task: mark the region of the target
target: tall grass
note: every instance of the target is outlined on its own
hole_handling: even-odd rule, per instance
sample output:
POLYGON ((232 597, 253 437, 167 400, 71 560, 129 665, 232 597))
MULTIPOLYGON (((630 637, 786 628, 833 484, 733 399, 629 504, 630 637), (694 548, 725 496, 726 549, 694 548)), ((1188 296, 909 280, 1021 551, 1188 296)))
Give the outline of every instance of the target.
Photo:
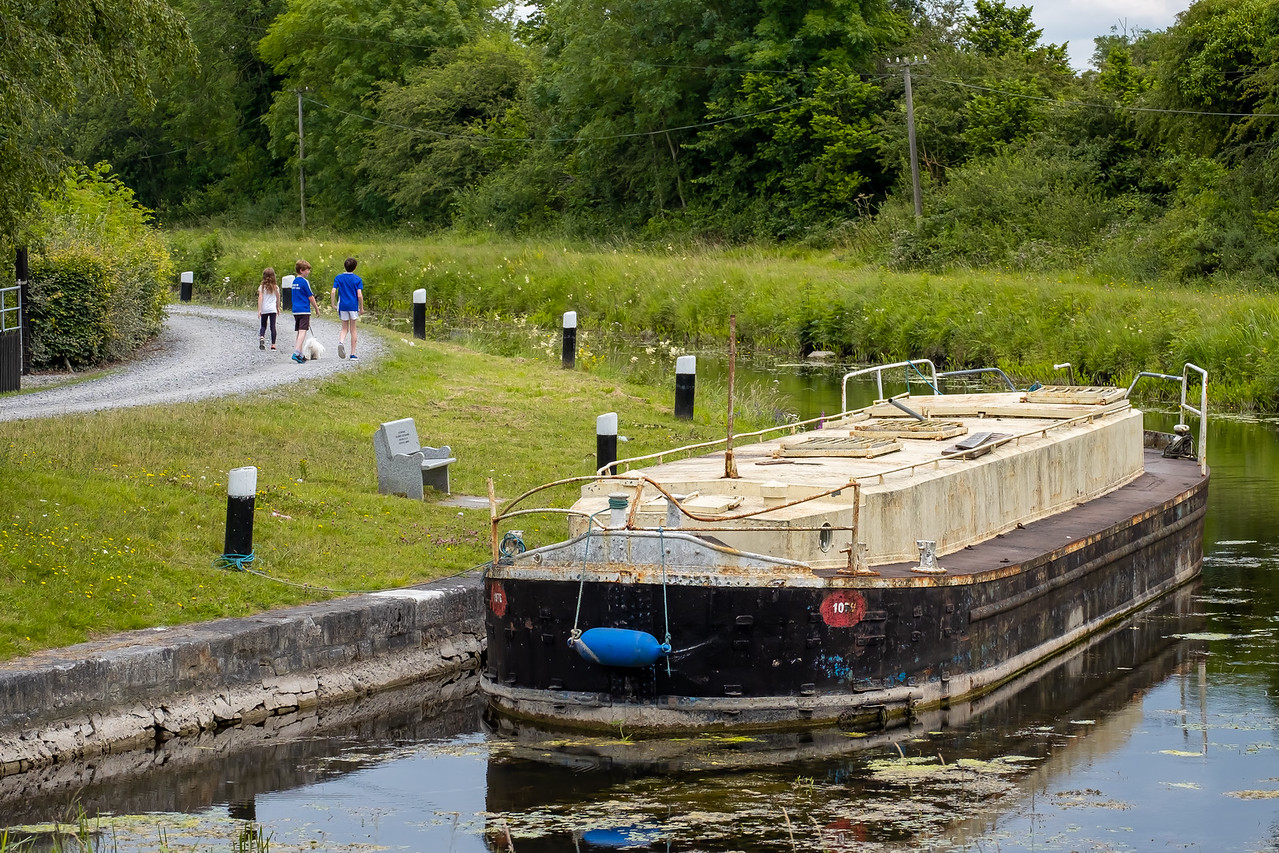
MULTIPOLYGON (((443 236, 424 239, 392 235, 308 238, 239 233, 220 235, 215 274, 199 287, 205 299, 244 304, 250 300, 263 266, 288 267, 301 255, 315 264, 315 281, 323 288, 348 253, 359 257, 374 321, 405 329, 414 290, 424 289, 431 318, 447 328, 515 317, 548 335, 558 329, 563 312, 578 311, 580 328, 604 336, 612 332, 694 348, 722 346, 732 313, 743 345, 789 353, 825 349, 868 362, 926 356, 951 369, 995 365, 1022 375, 1048 375, 1054 362, 1070 361, 1081 380, 1125 385, 1142 369, 1177 374, 1186 360, 1208 369, 1215 403, 1244 411, 1273 412, 1279 409, 1279 357, 1271 339, 1279 313, 1279 298, 1257 289, 1131 283, 1088 275, 979 271, 945 274, 897 273, 848 261, 834 252, 800 249, 669 247, 657 250, 544 242, 502 243, 443 236)), ((180 232, 173 236, 181 258, 192 258, 209 235, 180 232)))

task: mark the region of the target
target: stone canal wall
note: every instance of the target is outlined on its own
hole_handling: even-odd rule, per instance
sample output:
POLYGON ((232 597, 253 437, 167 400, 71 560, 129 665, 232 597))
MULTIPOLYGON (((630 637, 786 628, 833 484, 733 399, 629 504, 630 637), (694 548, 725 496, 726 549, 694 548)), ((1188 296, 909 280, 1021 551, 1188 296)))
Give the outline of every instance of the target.
POLYGON ((470 575, 413 587, 270 611, 256 616, 131 632, 0 663, 0 777, 88 756, 144 747, 176 737, 238 724, 252 724, 305 708, 335 704, 446 672, 478 667, 484 643, 484 609, 480 576, 470 575))

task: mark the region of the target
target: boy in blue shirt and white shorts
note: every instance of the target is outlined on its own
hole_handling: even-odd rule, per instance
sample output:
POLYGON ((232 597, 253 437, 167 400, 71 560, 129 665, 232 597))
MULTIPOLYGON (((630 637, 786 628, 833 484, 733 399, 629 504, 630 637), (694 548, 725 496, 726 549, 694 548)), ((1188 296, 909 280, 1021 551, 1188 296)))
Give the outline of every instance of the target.
POLYGON ((340 359, 347 359, 345 343, 349 331, 350 341, 350 359, 356 360, 357 322, 363 309, 363 286, 362 279, 354 273, 357 263, 356 258, 348 257, 344 262, 345 272, 335 276, 331 293, 331 303, 338 312, 341 323, 341 328, 338 347, 338 355, 340 359))

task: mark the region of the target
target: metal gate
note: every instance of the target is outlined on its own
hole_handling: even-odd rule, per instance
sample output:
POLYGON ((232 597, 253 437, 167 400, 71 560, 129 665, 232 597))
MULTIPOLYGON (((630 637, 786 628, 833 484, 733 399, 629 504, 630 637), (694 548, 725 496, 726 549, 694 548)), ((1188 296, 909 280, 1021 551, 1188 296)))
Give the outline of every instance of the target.
POLYGON ((23 360, 22 335, 21 287, 15 286, 0 288, 0 392, 15 391, 20 390, 23 360))

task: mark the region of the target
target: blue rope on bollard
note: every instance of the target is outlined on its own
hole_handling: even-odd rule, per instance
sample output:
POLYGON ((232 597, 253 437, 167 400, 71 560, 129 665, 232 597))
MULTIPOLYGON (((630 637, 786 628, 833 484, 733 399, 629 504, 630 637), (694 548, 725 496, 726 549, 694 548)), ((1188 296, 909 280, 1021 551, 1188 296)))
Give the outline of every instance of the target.
POLYGON ((212 564, 216 568, 238 571, 247 571, 247 566, 255 560, 255 553, 251 551, 248 555, 234 554, 224 554, 214 560, 212 564))

